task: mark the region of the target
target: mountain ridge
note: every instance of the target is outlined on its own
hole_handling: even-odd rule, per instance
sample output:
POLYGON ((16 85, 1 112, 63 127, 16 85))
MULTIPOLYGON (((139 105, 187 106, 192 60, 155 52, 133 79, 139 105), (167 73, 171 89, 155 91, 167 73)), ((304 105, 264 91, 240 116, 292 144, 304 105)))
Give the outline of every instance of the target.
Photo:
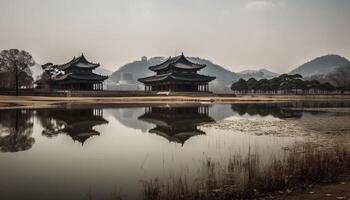
POLYGON ((315 75, 325 75, 333 71, 338 67, 348 64, 350 64, 350 61, 344 57, 336 54, 327 54, 329 55, 320 56, 313 59, 295 68, 288 73, 291 74, 299 74, 303 76, 304 77, 309 77, 315 75))
POLYGON ((258 80, 263 79, 270 79, 279 76, 280 74, 273 72, 264 68, 261 68, 257 70, 244 70, 238 73, 237 74, 242 78, 246 80, 251 79, 249 78, 254 78, 258 80))

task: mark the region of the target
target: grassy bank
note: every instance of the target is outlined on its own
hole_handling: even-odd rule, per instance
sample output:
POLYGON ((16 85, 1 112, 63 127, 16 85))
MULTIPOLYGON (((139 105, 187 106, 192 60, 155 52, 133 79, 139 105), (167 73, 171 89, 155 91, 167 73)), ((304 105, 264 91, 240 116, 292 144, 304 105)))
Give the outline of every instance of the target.
POLYGON ((309 187, 310 184, 336 181, 340 177, 350 175, 350 150, 339 146, 329 149, 324 149, 317 147, 305 146, 296 147, 289 151, 281 158, 273 158, 270 163, 262 167, 260 158, 255 155, 248 155, 245 159, 240 155, 234 155, 226 165, 218 163, 214 163, 209 160, 204 163, 199 175, 194 182, 189 182, 187 176, 172 177, 166 181, 162 181, 158 179, 143 181, 143 195, 145 200, 175 200, 179 199, 188 200, 195 200, 199 199, 203 200, 216 199, 222 200, 231 199, 252 199, 266 197, 278 191, 288 193, 297 190, 302 190, 309 187))

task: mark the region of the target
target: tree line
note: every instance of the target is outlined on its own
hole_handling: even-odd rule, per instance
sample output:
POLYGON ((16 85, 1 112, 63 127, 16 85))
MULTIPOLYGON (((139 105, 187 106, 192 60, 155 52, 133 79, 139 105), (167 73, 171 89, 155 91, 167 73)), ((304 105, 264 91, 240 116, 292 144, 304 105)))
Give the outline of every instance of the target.
MULTIPOLYGON (((315 79, 310 80, 304 79, 301 75, 297 74, 291 75, 287 74, 283 74, 279 76, 271 79, 265 79, 257 80, 253 78, 247 79, 249 80, 240 79, 236 82, 232 84, 231 89, 232 90, 239 93, 254 93, 277 94, 322 94, 326 93, 337 92, 344 93, 344 91, 348 91, 350 87, 348 81, 342 82, 346 86, 335 86, 328 82, 321 82, 315 79)), ((340 75, 338 71, 344 71, 344 67, 339 67, 334 73, 340 75)), ((350 65, 346 67, 350 69, 350 65)), ((346 76, 350 77, 350 73, 346 76)))

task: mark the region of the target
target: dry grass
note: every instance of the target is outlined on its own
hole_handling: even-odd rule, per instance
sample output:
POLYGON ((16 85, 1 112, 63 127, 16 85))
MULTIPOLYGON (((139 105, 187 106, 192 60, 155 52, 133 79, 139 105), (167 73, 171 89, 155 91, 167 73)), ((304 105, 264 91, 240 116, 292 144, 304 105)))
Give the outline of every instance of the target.
POLYGON ((318 147, 305 146, 296 147, 289 151, 281 158, 273 158, 269 164, 263 166, 258 156, 254 155, 249 155, 245 158, 239 155, 232 156, 229 162, 225 166, 208 160, 204 163, 200 174, 193 183, 188 183, 188 177, 184 176, 180 176, 176 178, 171 178, 166 181, 161 181, 158 179, 147 181, 143 181, 143 198, 146 200, 176 200, 180 199, 187 200, 202 200, 217 199, 221 200, 232 199, 252 199, 266 196, 270 193, 278 191, 290 191, 303 188, 310 184, 335 181, 340 176, 350 174, 350 151, 344 147, 337 146, 331 149, 322 149, 318 147))

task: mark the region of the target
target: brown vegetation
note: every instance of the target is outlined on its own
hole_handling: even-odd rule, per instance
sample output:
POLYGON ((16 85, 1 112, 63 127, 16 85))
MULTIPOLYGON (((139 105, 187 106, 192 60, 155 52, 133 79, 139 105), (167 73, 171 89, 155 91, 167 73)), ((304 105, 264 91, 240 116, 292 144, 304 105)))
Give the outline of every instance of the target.
POLYGON ((281 158, 274 158, 267 165, 263 165, 259 157, 255 155, 249 155, 245 158, 239 155, 234 155, 225 167, 218 163, 214 163, 209 160, 204 164, 199 177, 197 177, 193 183, 188 181, 188 177, 184 176, 180 176, 176 178, 172 178, 167 181, 162 181, 158 179, 143 182, 143 189, 144 199, 148 199, 157 200, 157 199, 168 200, 182 199, 186 200, 229 199, 252 199, 260 197, 265 197, 277 191, 285 191, 289 192, 300 189, 305 188, 314 183, 334 181, 342 175, 349 175, 350 171, 350 151, 343 147, 338 146, 330 149, 324 149, 319 147, 304 146, 296 147, 289 151, 281 158))

